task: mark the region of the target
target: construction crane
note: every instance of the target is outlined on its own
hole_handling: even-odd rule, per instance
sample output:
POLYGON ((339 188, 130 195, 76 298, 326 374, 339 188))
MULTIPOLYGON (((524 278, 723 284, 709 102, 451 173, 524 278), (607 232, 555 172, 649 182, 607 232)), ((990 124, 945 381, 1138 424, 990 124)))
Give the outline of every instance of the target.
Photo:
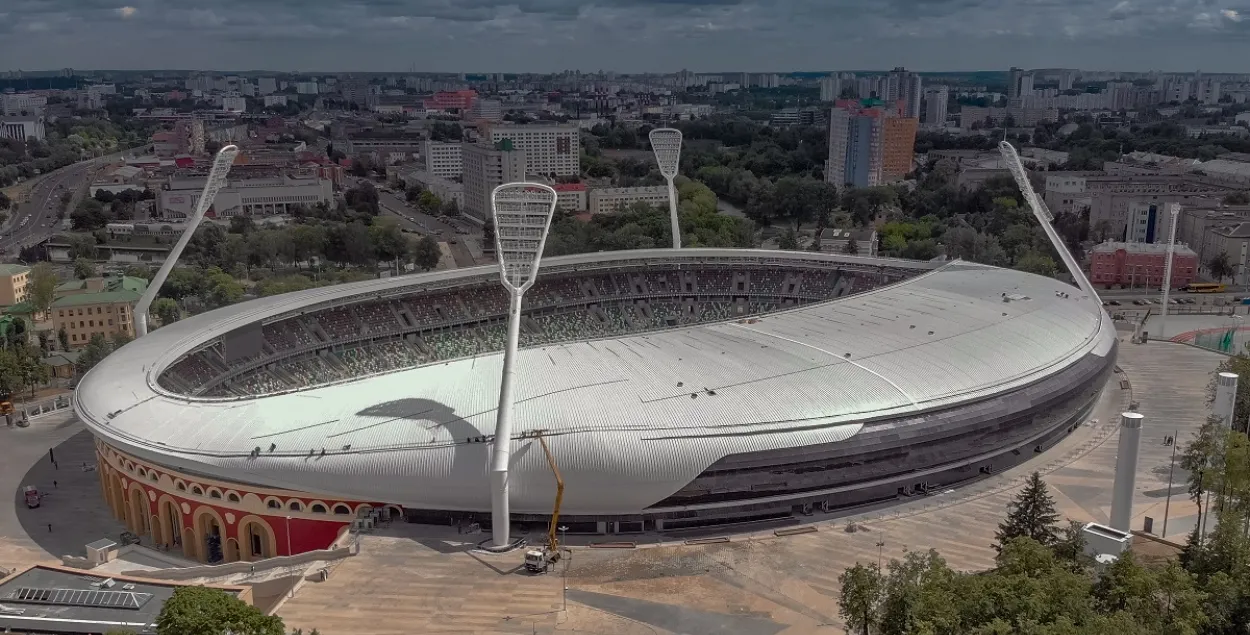
POLYGON ((564 483, 553 454, 542 435, 544 431, 538 430, 534 432, 543 450, 556 482, 557 489, 554 506, 548 529, 547 544, 541 549, 533 549, 526 552, 525 565, 528 570, 534 573, 545 573, 551 565, 560 559, 559 545, 557 537, 558 520, 564 491, 564 483))

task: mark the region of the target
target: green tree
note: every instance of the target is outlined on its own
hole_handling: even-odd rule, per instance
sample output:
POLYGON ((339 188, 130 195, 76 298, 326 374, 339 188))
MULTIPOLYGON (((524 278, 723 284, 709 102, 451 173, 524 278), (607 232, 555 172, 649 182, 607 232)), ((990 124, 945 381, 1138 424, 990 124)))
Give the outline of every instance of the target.
MULTIPOLYGON (((1227 194, 1223 199, 1223 203, 1226 205, 1250 205, 1250 191, 1238 191, 1227 194)), ((0 200, 0 209, 3 209, 3 202, 0 200)))
POLYGON ((46 315, 55 299, 55 294, 59 281, 53 268, 49 263, 37 263, 31 270, 29 289, 29 300, 37 315, 46 315))
POLYGON ((442 201, 430 191, 426 190, 419 195, 417 202, 417 207, 422 211, 428 214, 436 214, 441 210, 442 201))
POLYGON ((73 268, 75 277, 81 280, 94 277, 96 276, 96 270, 94 264, 90 261, 84 258, 79 258, 74 261, 73 268))
POLYGON ((57 332, 57 339, 60 346, 60 350, 65 351, 69 351, 69 341, 67 332, 64 328, 60 328, 57 332))
POLYGON ((151 314, 156 317, 162 326, 166 326, 178 321, 181 317, 181 311, 176 301, 170 298, 164 297, 159 297, 153 303, 151 309, 151 314))
POLYGON ((797 236, 793 228, 787 228, 778 239, 778 248, 784 250, 797 250, 799 247, 797 236))
POLYGON ((859 247, 858 243, 854 238, 850 238, 844 246, 842 251, 846 254, 851 255, 859 255, 859 247))
POLYGON ((206 587, 189 586, 178 588, 164 605, 156 621, 157 635, 284 635, 285 631, 281 617, 267 616, 257 609, 223 591, 206 587))
POLYGON ((442 253, 438 242, 431 236, 427 235, 411 243, 411 257, 415 265, 423 271, 428 271, 436 267, 441 259, 442 253))
POLYGON ((1045 546, 1054 545, 1058 540, 1058 515, 1055 510, 1054 503, 1039 472, 1035 471, 1030 477, 1024 488, 1008 506, 1008 515, 997 530, 995 549, 1000 551, 1009 539, 1019 537, 1028 537, 1045 546))
POLYGON ((1049 277, 1053 277, 1056 272, 1056 264, 1053 259, 1046 255, 1033 251, 1028 251, 1017 259, 1014 269, 1049 277))
POLYGON ((857 564, 843 572, 839 578, 840 589, 839 602, 839 611, 848 628, 852 631, 867 635, 875 625, 882 594, 883 582, 881 572, 875 563, 867 565, 857 564))
POLYGON ((1233 275, 1235 271, 1230 257, 1227 252, 1220 252, 1207 261, 1208 274, 1216 281, 1222 281, 1226 278, 1233 275))
POLYGON ((75 365, 75 370, 80 377, 84 375, 107 356, 112 350, 110 344, 102 334, 94 334, 80 352, 75 365))
POLYGON ((236 303, 242 299, 244 292, 242 285, 233 276, 214 267, 206 272, 206 285, 207 289, 206 300, 209 305, 215 307, 222 307, 236 303))

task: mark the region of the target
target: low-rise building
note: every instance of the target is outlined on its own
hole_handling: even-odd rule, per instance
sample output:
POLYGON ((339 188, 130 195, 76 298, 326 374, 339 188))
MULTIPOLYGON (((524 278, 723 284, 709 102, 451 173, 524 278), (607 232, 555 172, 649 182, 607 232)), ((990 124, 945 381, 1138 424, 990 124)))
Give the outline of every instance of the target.
MULTIPOLYGON (((1093 284, 1109 288, 1118 287, 1160 289, 1163 283, 1167 258, 1167 245, 1158 243, 1104 242, 1090 250, 1090 280, 1093 284)), ((1175 248, 1172 261, 1171 288, 1180 288, 1195 280, 1199 272, 1199 262, 1197 254, 1187 246, 1177 244, 1175 248)))
POLYGON ((407 186, 419 185, 438 197, 442 202, 454 201, 459 209, 464 210, 464 188, 463 184, 438 176, 427 171, 415 169, 398 170, 397 176, 407 186))
POLYGON ((146 189, 146 170, 136 166, 123 165, 107 172, 102 176, 93 181, 89 190, 89 195, 94 197, 98 191, 104 190, 117 194, 124 191, 133 190, 141 192, 146 189))
POLYGON ((8 116, 0 117, 0 139, 8 139, 20 141, 36 140, 43 141, 46 137, 44 116, 38 115, 28 115, 26 116, 8 116))
MULTIPOLYGON (((214 200, 211 212, 212 217, 223 218, 239 215, 254 216, 267 216, 289 214, 296 206, 311 207, 319 203, 332 203, 334 194, 331 181, 311 175, 307 176, 284 175, 279 177, 230 180, 225 188, 221 189, 214 200)), ((187 218, 192 212, 204 185, 204 177, 170 177, 166 188, 160 192, 155 213, 160 217, 176 220, 187 218)))
POLYGON ((853 229, 823 228, 817 235, 816 239, 819 243, 819 250, 824 253, 849 254, 872 257, 878 254, 878 236, 876 231, 872 229, 853 229))
POLYGON ((30 267, 17 264, 0 264, 0 307, 16 305, 27 300, 29 296, 30 272, 30 267))
POLYGON ((71 349, 77 349, 86 345, 96 334, 111 340, 119 334, 134 338, 133 309, 147 285, 146 279, 120 276, 71 281, 58 287, 56 300, 52 303, 50 312, 54 328, 57 332, 64 330, 71 349))
POLYGON ((576 213, 588 210, 588 191, 586 185, 582 183, 564 183, 552 185, 557 194, 557 208, 563 211, 576 213))
POLYGON ((657 186, 628 187, 614 188, 598 188, 590 190, 588 194, 588 210, 590 214, 610 214, 618 212, 634 203, 641 202, 668 209, 669 194, 667 186, 657 186))

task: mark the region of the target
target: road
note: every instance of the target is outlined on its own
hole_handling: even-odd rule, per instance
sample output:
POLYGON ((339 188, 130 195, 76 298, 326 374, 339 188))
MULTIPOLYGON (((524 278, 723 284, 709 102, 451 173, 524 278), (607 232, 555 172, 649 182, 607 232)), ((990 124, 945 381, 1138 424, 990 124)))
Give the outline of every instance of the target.
POLYGON ((471 267, 477 263, 471 250, 468 245, 468 241, 480 239, 481 229, 468 221, 439 218, 417 211, 398 196, 384 191, 376 185, 379 198, 379 206, 384 214, 397 218, 401 228, 420 235, 432 235, 440 242, 445 242, 449 244, 456 267, 471 267))
POLYGON ((11 213, 11 219, 3 236, 3 244, 0 248, 0 255, 13 256, 23 247, 40 242, 58 231, 59 227, 57 216, 60 206, 60 197, 65 192, 78 192, 88 183, 95 168, 109 159, 92 159, 67 166, 51 173, 42 179, 30 192, 28 201, 15 206, 11 213))

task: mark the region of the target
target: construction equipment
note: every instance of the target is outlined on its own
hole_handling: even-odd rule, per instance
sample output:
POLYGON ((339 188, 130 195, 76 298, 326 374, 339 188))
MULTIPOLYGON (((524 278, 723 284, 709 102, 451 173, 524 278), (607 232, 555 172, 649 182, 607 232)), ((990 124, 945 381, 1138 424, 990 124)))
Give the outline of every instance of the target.
POLYGON ((552 515, 550 520, 546 545, 541 549, 532 549, 527 551, 525 555, 525 566, 531 573, 545 573, 549 567, 560 559, 559 544, 557 538, 557 531, 559 515, 564 491, 564 483, 553 455, 543 437, 543 430, 539 430, 534 433, 541 445, 556 481, 557 491, 552 515))

